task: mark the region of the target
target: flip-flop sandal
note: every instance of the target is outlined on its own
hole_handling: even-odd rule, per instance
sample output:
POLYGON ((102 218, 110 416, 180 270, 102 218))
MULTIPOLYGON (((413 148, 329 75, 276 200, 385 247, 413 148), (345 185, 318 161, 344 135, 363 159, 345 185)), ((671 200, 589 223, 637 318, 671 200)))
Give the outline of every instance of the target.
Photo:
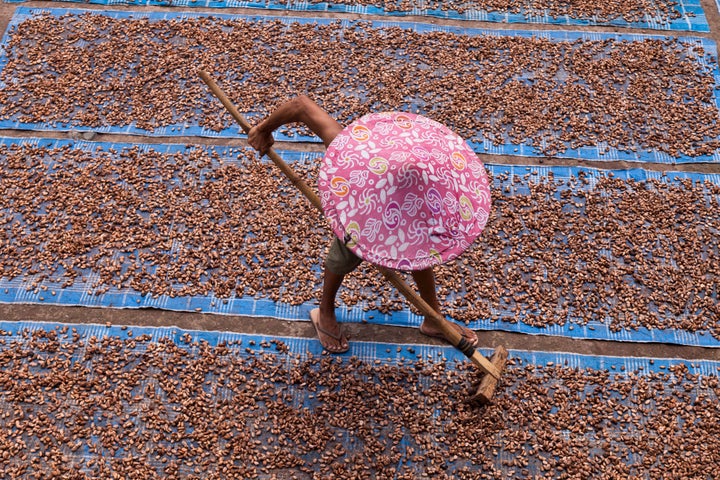
MULTIPOLYGON (((474 347, 478 344, 478 338, 476 333, 468 328, 452 323, 454 327, 458 328, 462 336, 474 347)), ((444 335, 440 332, 433 334, 424 333, 421 329, 420 331, 422 334, 432 338, 436 338, 447 341, 444 335)))
POLYGON ((347 341, 341 330, 340 335, 336 335, 324 329, 318 325, 317 321, 319 318, 319 309, 315 309, 311 310, 310 315, 311 322, 315 328, 320 342, 324 349, 331 353, 335 354, 346 353, 349 349, 349 343, 347 347, 338 346, 338 347, 328 345, 322 338, 322 335, 332 338, 342 344, 344 339, 346 343, 347 341))

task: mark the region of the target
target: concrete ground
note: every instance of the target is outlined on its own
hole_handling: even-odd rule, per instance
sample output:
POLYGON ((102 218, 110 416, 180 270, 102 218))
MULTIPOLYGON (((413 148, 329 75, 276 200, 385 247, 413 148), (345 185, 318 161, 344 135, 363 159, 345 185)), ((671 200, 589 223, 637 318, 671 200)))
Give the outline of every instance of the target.
MULTIPOLYGON (((315 331, 309 322, 283 321, 271 318, 261 318, 167 311, 148 309, 141 310, 9 304, 0 305, 0 319, 7 320, 76 323, 106 323, 151 326, 177 326, 184 329, 212 330, 315 338, 315 331)), ((480 335, 480 347, 492 347, 501 344, 510 349, 566 352, 599 355, 720 360, 720 349, 705 348, 651 343, 644 344, 602 341, 581 340, 539 335, 528 335, 489 330, 480 335)), ((441 343, 419 334, 416 329, 365 324, 345 324, 344 328, 353 340, 377 341, 396 343, 441 343)), ((162 7, 127 7, 119 6, 105 7, 79 3, 43 2, 30 1, 22 3, 0 3, 0 28, 4 31, 17 6, 127 10, 168 10, 162 7)), ((592 162, 486 155, 482 159, 488 163, 553 165, 558 164, 580 165, 601 168, 627 168, 629 164, 621 162, 592 162)), ((220 144, 244 144, 242 140, 229 140, 188 137, 167 139, 152 137, 109 135, 99 135, 94 140, 115 142, 161 143, 165 141, 175 143, 220 144)), ((692 34, 710 38, 720 44, 720 16, 717 5, 711 0, 700 0, 711 28, 710 34, 692 34)), ((474 27, 498 29, 562 29, 557 26, 528 25, 449 21, 422 19, 439 24, 460 24, 474 27)), ((642 167, 651 170, 672 170, 720 173, 720 165, 700 164, 671 166, 665 165, 647 164, 642 167)), ((67 138, 65 133, 0 130, 2 136, 27 136, 67 138)), ((659 33, 624 28, 586 27, 582 30, 609 31, 628 33, 659 33)), ((318 150, 318 145, 278 144, 277 148, 318 150)), ((259 13, 253 9, 223 9, 223 13, 259 13)), ((273 11, 272 15, 302 16, 300 12, 279 12, 273 11)), ((218 12, 217 10, 192 8, 193 12, 218 12)), ((334 16, 329 14, 313 13, 307 16, 334 16)), ((360 18, 357 14, 346 18, 360 18)))

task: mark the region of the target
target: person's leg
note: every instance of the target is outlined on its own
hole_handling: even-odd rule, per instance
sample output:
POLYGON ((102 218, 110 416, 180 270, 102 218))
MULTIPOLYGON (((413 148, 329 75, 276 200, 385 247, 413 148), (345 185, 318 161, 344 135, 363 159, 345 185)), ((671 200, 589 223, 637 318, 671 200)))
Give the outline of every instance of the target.
POLYGON ((439 313, 441 313, 440 305, 437 298, 435 280, 434 274, 432 268, 427 268, 425 269, 411 272, 414 280, 421 296, 429 306, 439 313))
MULTIPOLYGON (((437 298, 434 273, 431 267, 423 270, 413 271, 412 275, 421 296, 426 303, 438 313, 442 314, 439 302, 437 298)), ((436 328, 430 319, 426 316, 420 327, 421 333, 433 337, 437 337, 444 338, 440 330, 436 328)), ((451 323, 466 339, 471 345, 476 345, 478 341, 477 335, 471 330, 455 323, 451 323)))
POLYGON ((334 273, 325 267, 322 292, 319 309, 319 315, 315 321, 319 336, 323 336, 321 342, 326 349, 331 352, 345 352, 348 348, 348 343, 347 339, 342 333, 336 318, 335 311, 336 296, 341 286, 344 279, 344 275, 339 275, 334 273))
POLYGON ((330 248, 325 261, 323 284, 321 299, 319 308, 310 312, 311 320, 316 328, 319 339, 326 350, 332 353, 342 353, 348 350, 349 344, 336 319, 335 310, 336 297, 345 276, 356 268, 363 261, 349 250, 337 237, 330 248))

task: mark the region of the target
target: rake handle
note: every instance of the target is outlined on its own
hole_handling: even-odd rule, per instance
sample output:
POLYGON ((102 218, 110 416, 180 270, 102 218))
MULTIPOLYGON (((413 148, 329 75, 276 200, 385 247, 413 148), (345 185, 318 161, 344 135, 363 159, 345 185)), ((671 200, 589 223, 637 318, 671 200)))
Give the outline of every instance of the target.
MULTIPOLYGON (((315 207, 321 210, 321 201, 319 197, 294 171, 271 147, 267 153, 267 155, 273 162, 285 175, 308 199, 315 207)), ((226 109, 236 120, 246 134, 250 131, 252 127, 227 96, 205 71, 199 69, 198 73, 201 79, 205 82, 212 92, 221 102, 226 109)))
MULTIPOLYGON (((424 316, 428 317, 450 342, 454 346, 467 356, 478 368, 496 379, 500 379, 500 371, 485 357, 466 341, 458 331, 440 313, 436 311, 426 302, 395 272, 382 266, 374 265, 377 270, 404 295, 406 299, 418 309, 424 316)), ((322 212, 321 202, 319 197, 271 147, 267 153, 267 155, 299 190, 303 193, 314 206, 322 212)), ((252 127, 207 72, 199 69, 198 73, 200 77, 247 134, 252 127)))

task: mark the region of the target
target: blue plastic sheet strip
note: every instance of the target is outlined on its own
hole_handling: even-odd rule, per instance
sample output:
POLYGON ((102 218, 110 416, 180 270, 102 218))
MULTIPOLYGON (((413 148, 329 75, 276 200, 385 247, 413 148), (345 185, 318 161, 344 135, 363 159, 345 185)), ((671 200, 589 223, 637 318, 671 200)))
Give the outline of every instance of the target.
MULTIPOLYGON (((294 368, 289 358, 304 360, 321 355, 319 341, 290 337, 275 337, 228 332, 188 330, 172 327, 107 326, 92 324, 77 324, 21 322, 0 322, 0 351, 24 353, 9 361, 8 373, 16 370, 46 383, 26 398, 16 391, 0 392, 0 408, 11 415, 4 418, 9 430, 13 430, 13 416, 21 405, 29 415, 41 415, 55 427, 47 439, 59 432, 70 434, 70 427, 63 419, 73 419, 80 405, 76 398, 105 398, 102 391, 85 391, 74 397, 73 388, 89 388, 98 379, 104 382, 121 373, 137 372, 132 384, 109 402, 98 403, 86 420, 99 428, 93 438, 82 429, 73 437, 83 439, 73 448, 65 445, 62 458, 84 471, 99 456, 120 460, 128 459, 128 452, 101 437, 103 429, 111 428, 119 437, 136 428, 143 433, 164 428, 165 434, 146 439, 142 445, 158 447, 157 453, 136 456, 158 472, 165 466, 161 447, 172 460, 174 445, 197 447, 196 453, 183 452, 183 458, 190 459, 207 451, 207 446, 191 436, 197 424, 190 420, 175 423, 176 416, 185 413, 184 396, 167 394, 183 375, 203 375, 201 381, 207 386, 203 399, 209 401, 209 409, 222 408, 234 390, 223 388, 222 375, 226 368, 215 370, 230 357, 246 360, 260 358, 262 363, 277 366, 281 374, 294 368), (156 352, 165 348, 168 339, 174 343, 173 354, 155 354, 162 356, 182 355, 182 365, 204 365, 190 372, 161 371, 157 365, 147 365, 142 362, 152 344, 156 352), (57 374, 59 362, 66 365, 82 364, 80 377, 76 374, 65 389, 52 374, 43 377, 48 370, 57 374), (28 352, 32 333, 51 332, 53 348, 28 352), (159 418, 173 422, 143 423, 150 418, 137 408, 160 412, 159 418), (97 345, 105 338, 123 341, 105 352, 97 350, 97 345), (110 422, 125 414, 131 414, 130 425, 120 428, 110 422), (123 372, 94 368, 97 360, 101 367, 108 358, 123 372), (208 348, 221 346, 224 352, 208 362, 208 348), (281 341, 288 349, 281 354, 272 346, 271 341, 281 341), (165 380, 169 383, 159 388, 157 382, 165 380), (135 341, 139 336, 146 336, 150 340, 135 341), (150 398, 145 392, 153 390, 157 393, 150 398), (43 402, 46 395, 53 401, 43 402)), ((701 380, 717 378, 720 362, 714 361, 568 354, 513 350, 509 352, 516 369, 530 368, 538 372, 547 367, 597 371, 624 386, 648 378, 655 389, 656 403, 675 395, 674 389, 682 387, 689 408, 710 408, 718 398, 713 388, 703 388, 701 380), (675 372, 684 370, 695 378, 683 381, 675 372)), ((479 472, 489 459, 495 470, 511 476, 514 471, 502 435, 523 429, 528 446, 533 439, 559 434, 582 442, 597 453, 611 449, 605 436, 609 428, 616 432, 615 441, 623 447, 627 437, 634 439, 644 424, 656 418, 651 406, 649 411, 632 411, 633 425, 597 425, 582 431, 533 429, 533 422, 523 422, 492 407, 477 413, 481 415, 496 415, 499 429, 488 433, 497 437, 496 446, 482 461, 471 461, 473 472, 479 472)), ((349 366, 353 357, 379 368, 401 364, 408 368, 419 359, 443 362, 446 371, 453 372, 466 360, 450 347, 354 341, 348 354, 334 357, 331 362, 349 366)), ((415 460, 410 449, 420 454, 431 445, 446 442, 438 436, 453 423, 437 409, 428 426, 411 438, 425 440, 420 445, 405 437, 396 446, 403 454, 398 461, 404 473, 424 466, 424 458, 415 460)), ((333 388, 321 384, 295 387, 291 381, 281 382, 284 406, 304 412, 313 412, 324 405, 323 393, 333 388)), ((252 429, 259 446, 271 444, 277 434, 269 429, 276 423, 267 422, 262 410, 271 408, 261 399, 250 399, 261 412, 258 416, 252 415, 246 425, 252 429)), ((576 398, 563 397, 567 405, 547 405, 550 416, 558 409, 591 403, 597 395, 606 395, 606 384, 594 390, 580 388, 573 392, 576 398)), ((335 440, 342 445, 346 458, 363 446, 353 429, 343 426, 333 428, 335 440)), ((560 378, 554 379, 551 371, 535 386, 550 399, 557 398, 552 391, 578 388, 560 378)), ((610 401, 618 408, 629 408, 641 403, 645 391, 614 394, 610 401)), ((641 471, 648 468, 643 459, 653 462, 652 445, 642 445, 626 462, 641 471)), ((404 432, 408 425, 392 425, 388 428, 373 428, 373 435, 385 446, 393 443, 389 436, 404 432)), ((543 475, 541 465, 547 449, 539 448, 540 452, 528 455, 527 478, 543 475)), ((410 386, 421 398, 443 379, 422 375, 410 386)), ((17 439, 27 449, 37 444, 40 435, 24 431, 17 439)), ((449 474, 469 463, 456 457, 446 459, 449 474)), ((501 384, 494 397, 512 397, 515 386, 501 384)), ((686 451, 685 462, 701 461, 697 452, 686 451)), ((180 476, 196 477, 191 471, 180 466, 180 476)), ((310 372, 315 373, 321 367, 310 363, 310 372)), ((42 470, 43 463, 32 464, 36 471, 42 470)), ((684 418, 670 410, 670 418, 684 418)), ((236 423, 242 426, 245 419, 241 415, 236 423)), ((653 424, 652 433, 663 430, 653 424)), ((36 337, 42 345, 44 335, 36 337)), ((453 405, 443 405, 445 411, 453 405)))
MULTIPOLYGON (((85 281, 76 280, 72 286, 61 288, 55 284, 33 287, 33 278, 0 279, 0 303, 42 304, 121 308, 155 308, 167 310, 267 317, 289 320, 309 320, 309 311, 317 305, 309 302, 301 305, 292 305, 263 298, 247 297, 218 298, 212 295, 179 297, 143 295, 135 290, 112 287, 105 293, 95 294, 91 285, 97 280, 96 275, 88 274, 85 281)), ((501 330, 532 334, 541 334, 583 339, 597 339, 636 342, 656 342, 713 347, 720 347, 720 340, 703 331, 693 332, 670 329, 647 329, 611 331, 607 324, 597 321, 582 325, 569 323, 538 328, 525 324, 520 317, 517 323, 477 319, 469 324, 470 328, 482 330, 501 330)), ((605 173, 601 170, 577 167, 536 167, 486 164, 486 168, 494 176, 497 187, 501 185, 499 177, 507 173, 510 180, 530 174, 535 179, 553 174, 555 181, 577 178, 581 170, 588 175, 590 187, 594 182, 594 177, 605 173)), ((339 321, 413 327, 418 327, 423 319, 407 309, 386 314, 369 310, 366 304, 360 303, 352 307, 340 305, 337 311, 339 321)), ((686 179, 720 185, 720 175, 679 172, 655 172, 638 169, 612 170, 616 178, 640 181, 650 179, 678 182, 686 179)), ((0 144, 7 145, 24 143, 51 148, 70 144, 89 152, 95 152, 97 148, 120 151, 135 144, 88 142, 74 142, 67 140, 6 138, 0 140, 0 144)), ((311 161, 321 154, 278 151, 289 164, 296 161, 311 161)), ((160 152, 182 151, 186 145, 140 145, 144 149, 152 148, 160 152)), ((512 187, 518 189, 523 187, 518 184, 512 187)))
MULTIPOLYGON (((293 337, 260 335, 232 332, 182 329, 175 326, 155 327, 117 324, 111 326, 88 323, 79 324, 58 322, 10 321, 0 321, 0 330, 7 333, 2 337, 10 341, 20 339, 23 331, 58 330, 64 327, 75 329, 81 338, 95 337, 99 339, 110 337, 127 338, 149 335, 151 343, 166 338, 190 350, 192 342, 206 342, 212 348, 224 343, 232 348, 233 344, 241 345, 242 350, 249 348, 257 353, 273 354, 276 350, 262 345, 272 340, 279 340, 286 344, 291 354, 304 358, 310 355, 319 357, 324 349, 316 339, 293 337)), ((692 360, 668 358, 634 357, 622 357, 553 352, 510 350, 509 357, 530 364, 542 366, 549 364, 562 365, 572 368, 600 370, 610 370, 617 373, 626 372, 667 373, 670 366, 684 364, 691 374, 708 376, 719 374, 720 362, 707 360, 692 360)), ((467 358, 461 352, 450 346, 353 341, 348 352, 338 357, 342 359, 354 356, 364 361, 379 361, 389 364, 396 364, 400 362, 413 362, 420 358, 446 359, 449 369, 454 364, 467 362, 467 358)), ((493 352, 488 349, 478 349, 482 354, 489 356, 493 352)))
MULTIPOLYGON (((226 0, 54 0, 114 6, 143 6, 225 8, 258 8, 272 10, 358 14, 399 17, 404 16, 424 16, 435 18, 502 23, 525 23, 579 26, 599 26, 640 28, 657 30, 709 32, 709 26, 699 0, 677 0, 674 8, 679 14, 679 18, 665 20, 649 11, 644 14, 642 20, 630 21, 620 17, 607 20, 596 17, 577 18, 567 15, 552 16, 548 10, 531 12, 522 10, 518 12, 488 11, 480 9, 468 9, 462 12, 453 9, 453 2, 446 2, 447 9, 427 8, 422 2, 410 11, 391 11, 372 5, 348 5, 330 2, 287 1, 270 1, 262 2, 226 0)), ((21 3, 25 0, 5 0, 9 3, 21 3)))
MULTIPOLYGON (((91 127, 58 123, 27 123, 14 118, 0 120, 0 128, 43 131, 70 131, 155 136, 167 137, 182 136, 194 136, 224 138, 245 138, 240 128, 232 127, 217 131, 189 123, 161 126, 152 131, 139 128, 135 125, 91 127)), ((596 41, 607 39, 638 41, 645 39, 666 39, 666 36, 650 35, 624 35, 594 32, 502 30, 488 30, 405 22, 369 21, 371 28, 383 28, 394 27, 411 28, 418 32, 450 32, 461 35, 477 35, 544 38, 557 42, 581 40, 596 41)), ((716 151, 711 155, 692 156, 682 155, 674 157, 663 152, 638 148, 636 152, 622 151, 603 143, 591 147, 569 148, 555 156, 564 158, 605 161, 647 162, 669 164, 700 163, 720 163, 720 151, 716 151)), ((532 146, 507 142, 499 145, 486 141, 470 143, 474 150, 481 153, 535 157, 545 157, 532 146)), ((157 12, 109 11, 93 11, 114 18, 147 18, 151 20, 194 18, 211 16, 207 14, 169 11, 157 12)), ((16 10, 2 39, 2 45, 7 44, 10 31, 31 16, 47 13, 57 16, 86 13, 88 10, 68 9, 42 9, 21 7, 16 10)), ((351 25, 356 21, 318 18, 227 15, 217 14, 212 17, 243 19, 249 21, 279 21, 288 24, 296 22, 303 24, 312 23, 322 25, 339 22, 343 26, 351 25)), ((708 55, 717 57, 717 46, 713 40, 700 37, 677 37, 678 41, 694 43, 703 48, 708 55)), ((275 139, 288 141, 319 142, 319 138, 297 135, 289 137, 276 131, 275 139)), ((703 62, 702 66, 712 72, 715 85, 720 85, 720 71, 716 63, 711 67, 703 62)), ((0 71, 8 62, 7 54, 3 49, 0 53, 0 71)), ((720 99, 713 90, 713 98, 716 108, 720 112, 720 99)), ((253 114, 249 111, 248 118, 253 118, 253 114)))

